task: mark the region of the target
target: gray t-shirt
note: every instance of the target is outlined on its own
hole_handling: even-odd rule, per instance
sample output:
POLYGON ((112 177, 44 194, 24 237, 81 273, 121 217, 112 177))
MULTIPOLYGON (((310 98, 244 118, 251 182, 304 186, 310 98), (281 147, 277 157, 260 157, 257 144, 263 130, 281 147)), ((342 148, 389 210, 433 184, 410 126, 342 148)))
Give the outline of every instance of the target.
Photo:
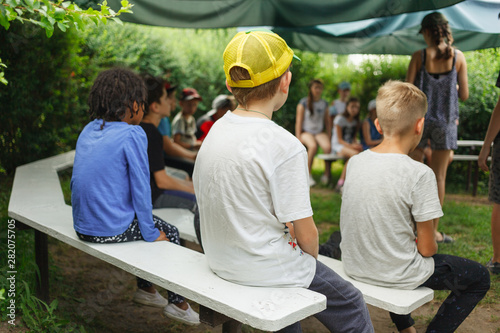
POLYGON ((307 97, 303 97, 299 102, 299 104, 303 105, 305 110, 303 122, 302 127, 302 131, 310 133, 315 135, 322 132, 324 128, 324 123, 325 113, 328 107, 328 103, 325 100, 321 99, 317 101, 313 102, 313 107, 314 111, 312 114, 307 105, 307 97))
POLYGON ((343 192, 340 221, 342 237, 341 247, 343 264, 347 274, 356 280, 375 285, 405 289, 414 289, 427 280, 434 272, 434 260, 430 257, 424 257, 418 252, 415 235, 416 223, 428 221, 443 215, 438 195, 435 175, 429 167, 402 154, 382 154, 367 150, 349 159, 343 192))

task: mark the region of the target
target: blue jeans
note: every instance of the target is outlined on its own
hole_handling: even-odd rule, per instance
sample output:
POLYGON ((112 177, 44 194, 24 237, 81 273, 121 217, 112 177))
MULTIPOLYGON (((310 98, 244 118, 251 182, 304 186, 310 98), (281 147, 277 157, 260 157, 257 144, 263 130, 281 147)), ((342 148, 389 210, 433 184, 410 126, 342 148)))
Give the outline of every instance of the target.
MULTIPOLYGON (((433 333, 437 333, 454 332, 470 313, 481 299, 485 296, 490 287, 490 276, 488 271, 483 265, 471 260, 454 256, 441 254, 437 254, 433 256, 435 267, 434 273, 421 285, 436 290, 450 290, 451 292, 448 297, 443 303, 429 325, 426 332, 433 333)), ((411 314, 401 315, 390 313, 391 318, 399 331, 405 329, 414 325, 414 321, 411 317, 411 314)))

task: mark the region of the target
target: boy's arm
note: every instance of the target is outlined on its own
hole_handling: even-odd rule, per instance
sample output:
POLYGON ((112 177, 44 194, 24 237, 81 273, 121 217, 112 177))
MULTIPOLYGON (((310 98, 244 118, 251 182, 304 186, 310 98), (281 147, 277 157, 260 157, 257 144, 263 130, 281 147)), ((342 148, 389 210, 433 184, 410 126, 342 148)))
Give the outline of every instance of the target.
POLYGON ((172 141, 170 137, 165 135, 164 137, 163 135, 163 149, 166 153, 167 155, 181 157, 189 159, 194 161, 197 155, 197 152, 189 150, 172 141))
POLYGON ((434 224, 432 219, 424 222, 416 222, 417 232, 417 248, 420 254, 424 257, 430 257, 437 253, 438 247, 435 238, 434 224))
POLYGON ((295 220, 293 223, 293 228, 295 233, 295 237, 300 248, 305 252, 317 259, 318 256, 319 246, 318 232, 312 216, 306 218, 295 220))
POLYGON ((194 188, 192 182, 182 180, 171 177, 167 175, 164 169, 163 170, 159 170, 153 173, 154 178, 158 188, 165 190, 175 190, 182 191, 194 194, 194 188))
POLYGON ((183 143, 181 139, 182 135, 181 133, 176 133, 178 134, 174 134, 173 138, 174 142, 175 143, 186 149, 188 149, 192 148, 190 144, 184 142, 183 143))
POLYGON ((491 145, 493 141, 499 132, 500 130, 500 97, 492 113, 489 124, 487 132, 485 136, 484 142, 478 158, 478 164, 480 168, 484 171, 488 171, 489 169, 487 165, 487 159, 490 153, 491 145))

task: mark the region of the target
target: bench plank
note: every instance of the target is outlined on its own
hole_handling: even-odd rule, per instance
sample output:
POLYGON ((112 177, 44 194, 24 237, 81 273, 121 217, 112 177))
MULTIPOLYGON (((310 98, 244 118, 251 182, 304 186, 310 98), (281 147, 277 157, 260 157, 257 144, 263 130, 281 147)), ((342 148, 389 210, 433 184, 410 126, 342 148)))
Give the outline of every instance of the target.
POLYGON ((168 242, 146 242, 142 241, 111 244, 96 244, 83 242, 78 239, 73 229, 71 205, 46 207, 41 209, 28 209, 21 212, 9 212, 10 216, 44 233, 95 257, 160 286, 184 296, 189 299, 243 323, 262 330, 278 330, 323 310, 327 301, 323 295, 303 288, 269 288, 241 286, 224 280, 216 276, 210 269, 203 254, 168 242))
MULTIPOLYGON (((83 242, 77 238, 73 227, 71 206, 65 204, 58 178, 57 171, 72 166, 75 152, 70 152, 19 167, 17 168, 8 209, 9 216, 45 234, 55 238, 93 256, 120 268, 136 276, 146 279, 159 286, 177 293, 199 304, 257 329, 275 331, 308 317, 326 308, 326 300, 325 296, 303 288, 269 288, 241 286, 224 280, 215 275, 210 269, 203 254, 168 242, 147 242, 141 241, 116 244, 96 244, 83 242)), ((192 226, 192 212, 180 213, 179 223, 192 226)), ((161 210, 159 214, 173 221, 176 209, 161 210)))
POLYGON ((327 161, 333 161, 346 159, 342 156, 338 155, 335 153, 331 153, 329 154, 319 154, 315 156, 318 158, 327 161))
POLYGON ((195 231, 194 226, 194 214, 187 209, 177 208, 160 208, 158 209, 153 209, 153 214, 159 217, 170 224, 171 224, 178 228, 179 233, 181 239, 199 244, 195 231))
POLYGON ((333 270, 344 279, 350 282, 358 289, 362 292, 366 303, 385 310, 398 314, 407 314, 433 299, 434 293, 432 289, 426 287, 422 287, 412 290, 395 289, 377 286, 354 280, 346 274, 341 261, 320 255, 317 259, 333 270))

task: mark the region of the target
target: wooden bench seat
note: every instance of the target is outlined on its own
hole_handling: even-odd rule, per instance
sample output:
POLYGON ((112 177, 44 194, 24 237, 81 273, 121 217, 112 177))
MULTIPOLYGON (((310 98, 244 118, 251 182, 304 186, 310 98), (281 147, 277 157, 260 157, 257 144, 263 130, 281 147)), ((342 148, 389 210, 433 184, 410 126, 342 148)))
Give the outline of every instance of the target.
MULTIPOLYGON (((65 204, 57 172, 72 166, 75 152, 70 152, 22 166, 17 168, 8 209, 9 216, 35 229, 37 263, 40 269, 40 284, 41 298, 48 301, 48 260, 46 236, 48 235, 137 276, 148 280, 163 288, 170 290, 200 304, 200 320, 214 326, 223 323, 232 329, 243 323, 255 328, 268 331, 275 331, 323 310, 327 304, 324 296, 304 288, 268 288, 240 286, 224 280, 215 275, 210 269, 203 254, 168 242, 130 242, 118 244, 97 244, 82 242, 76 236, 73 227, 71 206, 65 204)), ((345 274, 340 261, 320 256, 320 260, 351 282, 362 292, 367 303, 400 314, 409 313, 433 298, 433 291, 427 288, 421 288, 414 290, 401 290, 372 286, 349 279, 345 274)), ((194 241, 196 240, 190 212, 178 212, 181 237, 194 241)), ((168 220, 173 220, 176 215, 175 210, 162 210, 154 211, 168 220)))

